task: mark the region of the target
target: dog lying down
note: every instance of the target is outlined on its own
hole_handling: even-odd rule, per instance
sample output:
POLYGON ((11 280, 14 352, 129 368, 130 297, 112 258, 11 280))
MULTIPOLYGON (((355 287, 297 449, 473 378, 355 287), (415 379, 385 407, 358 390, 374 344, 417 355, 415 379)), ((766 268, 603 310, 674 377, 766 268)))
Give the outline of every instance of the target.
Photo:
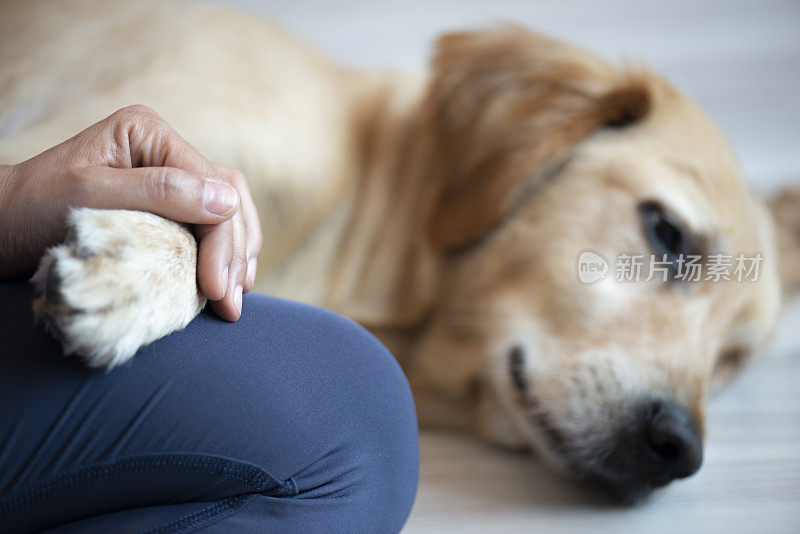
MULTIPOLYGON (((23 2, 7 6, 0 38, 0 78, 5 101, 0 111, 0 161, 18 163, 122 107, 139 101, 152 107, 211 160, 241 169, 247 177, 262 219, 265 244, 256 285, 258 291, 326 306, 367 326, 394 352, 410 379, 423 425, 466 430, 500 445, 529 449, 565 475, 595 482, 623 501, 633 502, 675 479, 693 475, 701 465, 706 401, 710 393, 730 379, 768 339, 779 311, 782 290, 800 283, 800 195, 788 192, 766 204, 750 192, 728 143, 707 116, 665 80, 642 67, 618 68, 584 51, 516 26, 448 34, 438 39, 428 77, 350 70, 334 64, 265 21, 218 7, 168 2, 115 3, 71 0, 54 4, 23 2)), ((81 209, 72 211, 67 242, 48 251, 36 276, 42 292, 34 307, 62 336, 66 351, 78 353, 92 367, 112 367, 128 361, 139 347, 185 326, 205 304, 195 285, 196 243, 185 227, 146 213, 81 209)))

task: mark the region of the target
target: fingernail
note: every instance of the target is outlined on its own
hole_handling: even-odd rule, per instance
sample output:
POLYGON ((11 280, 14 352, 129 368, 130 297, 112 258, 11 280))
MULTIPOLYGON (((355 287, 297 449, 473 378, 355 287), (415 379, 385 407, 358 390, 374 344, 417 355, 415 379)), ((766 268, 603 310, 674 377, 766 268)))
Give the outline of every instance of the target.
POLYGON ((248 262, 247 275, 250 281, 251 285, 254 284, 255 280, 256 270, 257 266, 257 262, 256 258, 251 258, 248 262))
POLYGON ((242 295, 243 289, 241 285, 238 285, 235 290, 234 298, 234 302, 239 311, 240 316, 241 316, 242 310, 242 295))
POLYGON ((213 214, 220 215, 225 215, 236 206, 237 200, 237 194, 234 188, 228 184, 212 182, 207 181, 204 185, 203 198, 203 203, 206 210, 213 214))
POLYGON ((223 294, 221 298, 224 298, 225 294, 227 291, 229 268, 225 267, 222 274, 221 278, 221 282, 223 290, 223 294))

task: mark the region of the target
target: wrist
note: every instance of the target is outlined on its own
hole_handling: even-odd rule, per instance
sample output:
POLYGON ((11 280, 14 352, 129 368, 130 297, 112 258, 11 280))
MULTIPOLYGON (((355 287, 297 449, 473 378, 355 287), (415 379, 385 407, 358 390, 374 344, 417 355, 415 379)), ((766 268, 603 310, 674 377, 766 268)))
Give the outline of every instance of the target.
POLYGON ((2 201, 6 196, 11 187, 12 179, 16 169, 16 165, 4 165, 0 164, 0 201, 2 201))

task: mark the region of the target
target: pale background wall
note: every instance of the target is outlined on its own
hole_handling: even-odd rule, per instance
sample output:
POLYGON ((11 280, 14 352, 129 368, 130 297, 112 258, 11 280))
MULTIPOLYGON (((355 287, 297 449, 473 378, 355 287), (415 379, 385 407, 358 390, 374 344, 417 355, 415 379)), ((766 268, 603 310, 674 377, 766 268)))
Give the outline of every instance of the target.
POLYGON ((226 0, 272 17, 342 62, 355 66, 391 66, 414 70, 424 70, 433 38, 443 31, 510 21, 523 24, 579 44, 613 60, 643 60, 665 75, 712 114, 733 141, 748 174, 757 185, 769 188, 776 182, 800 179, 800 0, 610 0, 459 0, 361 0, 339 1, 311 0, 226 0))
MULTIPOLYGON (((711 113, 731 139, 755 188, 766 193, 784 184, 800 185, 800 0, 658 0, 564 1, 464 0, 418 1, 226 0, 274 18, 337 59, 353 66, 387 66, 423 70, 434 35, 446 30, 513 20, 584 46, 613 60, 643 60, 664 74, 711 113)), ((706 463, 698 476, 669 488, 642 508, 617 509, 546 473, 530 458, 496 451, 469 440, 428 433, 422 435, 422 478, 418 500, 406 532, 648 532, 757 533, 800 532, 800 302, 795 301, 784 318, 773 346, 736 383, 711 403, 706 463)))

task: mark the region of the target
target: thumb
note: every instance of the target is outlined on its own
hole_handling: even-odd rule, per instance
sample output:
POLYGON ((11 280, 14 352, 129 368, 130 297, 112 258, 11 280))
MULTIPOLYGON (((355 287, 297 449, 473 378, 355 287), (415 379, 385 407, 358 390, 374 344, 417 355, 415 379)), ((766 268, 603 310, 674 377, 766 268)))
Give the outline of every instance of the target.
POLYGON ((236 189, 226 182, 215 178, 200 177, 181 169, 170 167, 145 167, 125 169, 95 166, 78 169, 79 207, 106 209, 124 209, 150 212, 178 222, 197 224, 214 224, 227 220, 235 214, 239 205, 239 198, 236 189))

